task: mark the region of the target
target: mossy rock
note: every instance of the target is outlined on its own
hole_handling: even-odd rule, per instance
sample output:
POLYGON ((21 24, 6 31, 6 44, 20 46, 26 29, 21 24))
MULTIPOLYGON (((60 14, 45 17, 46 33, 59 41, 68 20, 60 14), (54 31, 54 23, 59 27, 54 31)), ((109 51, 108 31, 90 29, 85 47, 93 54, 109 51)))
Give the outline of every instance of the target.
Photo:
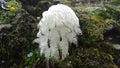
POLYGON ((101 10, 90 11, 86 10, 86 7, 84 6, 76 7, 72 7, 78 17, 80 21, 81 28, 83 32, 82 40, 80 41, 83 41, 84 44, 89 44, 93 43, 97 41, 103 41, 104 39, 104 33, 112 29, 113 28, 109 29, 108 27, 112 25, 114 27, 112 28, 117 27, 117 28, 120 32, 119 26, 120 28, 119 19, 120 15, 119 12, 120 14, 119 10, 119 6, 106 5, 104 6, 105 5, 99 7, 101 7, 101 10))
POLYGON ((0 61, 1 65, 0 63, 0 67, 4 68, 5 66, 10 67, 18 68, 24 66, 24 64, 27 64, 24 62, 27 62, 27 60, 25 60, 25 58, 29 52, 34 52, 35 56, 36 55, 34 51, 37 49, 35 45, 34 47, 32 42, 36 36, 37 30, 35 24, 36 26, 35 22, 36 22, 26 11, 22 11, 17 13, 18 15, 13 18, 15 19, 11 20, 12 27, 8 28, 5 28, 5 27, 0 30, 0 54, 1 54, 0 59, 1 57, 0 61))
POLYGON ((116 51, 114 49, 111 45, 104 43, 100 44, 102 45, 96 45, 96 47, 91 47, 87 48, 85 47, 81 47, 73 51, 75 52, 72 52, 72 55, 68 56, 64 61, 60 62, 59 66, 57 67, 62 68, 118 68, 118 66, 113 62, 115 61, 113 61, 115 57, 113 55, 116 51), (105 48, 102 47, 105 46, 105 48), (108 50, 106 50, 107 47, 108 50))

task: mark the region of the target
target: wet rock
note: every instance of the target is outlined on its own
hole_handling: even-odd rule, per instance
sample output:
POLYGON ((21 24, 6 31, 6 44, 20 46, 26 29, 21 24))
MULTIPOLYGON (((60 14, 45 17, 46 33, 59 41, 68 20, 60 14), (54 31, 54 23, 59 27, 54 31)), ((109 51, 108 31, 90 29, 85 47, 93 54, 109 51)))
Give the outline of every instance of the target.
POLYGON ((100 7, 87 7, 86 9, 87 11, 91 11, 102 10, 102 8, 100 7))
POLYGON ((120 44, 113 44, 113 47, 118 50, 120 50, 120 44))
POLYGON ((3 28, 9 28, 13 26, 10 24, 0 24, 0 30, 3 28))
POLYGON ((116 63, 120 68, 120 58, 119 58, 116 63))
POLYGON ((112 25, 109 25, 106 29, 105 27, 105 31, 108 31, 114 28, 114 25, 110 24, 112 25))

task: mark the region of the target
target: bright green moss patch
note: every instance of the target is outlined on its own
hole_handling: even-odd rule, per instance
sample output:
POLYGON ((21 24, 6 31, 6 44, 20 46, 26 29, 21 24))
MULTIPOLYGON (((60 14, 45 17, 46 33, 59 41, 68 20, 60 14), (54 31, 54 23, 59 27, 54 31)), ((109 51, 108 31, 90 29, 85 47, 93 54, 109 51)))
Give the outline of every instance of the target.
POLYGON ((8 5, 10 5, 14 7, 15 9, 15 11, 11 11, 1 10, 0 13, 0 24, 5 23, 9 23, 13 20, 11 19, 14 18, 17 12, 21 10, 22 8, 21 4, 15 1, 16 0, 10 0, 12 1, 8 1, 7 4, 8 5))

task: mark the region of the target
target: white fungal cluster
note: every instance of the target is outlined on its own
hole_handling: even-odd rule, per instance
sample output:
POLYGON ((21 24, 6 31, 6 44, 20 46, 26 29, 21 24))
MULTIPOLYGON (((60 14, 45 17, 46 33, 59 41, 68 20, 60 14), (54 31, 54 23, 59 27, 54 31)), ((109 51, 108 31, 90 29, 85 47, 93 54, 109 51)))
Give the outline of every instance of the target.
POLYGON ((37 36, 38 38, 34 40, 35 42, 39 43, 40 53, 42 55, 44 54, 47 59, 53 58, 57 60, 62 59, 63 59, 69 54, 68 51, 69 47, 69 43, 73 43, 77 45, 77 39, 76 35, 82 34, 82 32, 80 28, 79 21, 78 17, 76 15, 73 10, 69 7, 65 5, 61 4, 56 4, 58 5, 54 5, 49 8, 48 11, 43 12, 42 16, 43 16, 38 25, 39 31, 37 34, 37 36))

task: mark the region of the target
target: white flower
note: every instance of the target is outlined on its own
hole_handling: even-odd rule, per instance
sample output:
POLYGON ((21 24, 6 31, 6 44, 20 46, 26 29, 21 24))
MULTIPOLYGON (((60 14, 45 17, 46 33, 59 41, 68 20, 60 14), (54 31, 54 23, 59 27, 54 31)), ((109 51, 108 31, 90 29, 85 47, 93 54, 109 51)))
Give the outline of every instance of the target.
POLYGON ((31 52, 27 54, 27 57, 29 57, 33 56, 33 53, 31 52))
POLYGON ((37 34, 37 36, 38 38, 33 41, 39 43, 40 52, 41 56, 43 53, 47 59, 53 58, 57 60, 62 59, 63 59, 68 55, 69 55, 68 51, 69 47, 69 43, 73 43, 77 45, 77 39, 76 35, 82 34, 82 32, 80 28, 79 21, 78 17, 76 15, 73 10, 69 7, 65 5, 61 4, 57 4, 59 5, 54 5, 49 8, 48 11, 43 12, 42 16, 43 16, 41 20, 38 25, 39 31, 37 34))

